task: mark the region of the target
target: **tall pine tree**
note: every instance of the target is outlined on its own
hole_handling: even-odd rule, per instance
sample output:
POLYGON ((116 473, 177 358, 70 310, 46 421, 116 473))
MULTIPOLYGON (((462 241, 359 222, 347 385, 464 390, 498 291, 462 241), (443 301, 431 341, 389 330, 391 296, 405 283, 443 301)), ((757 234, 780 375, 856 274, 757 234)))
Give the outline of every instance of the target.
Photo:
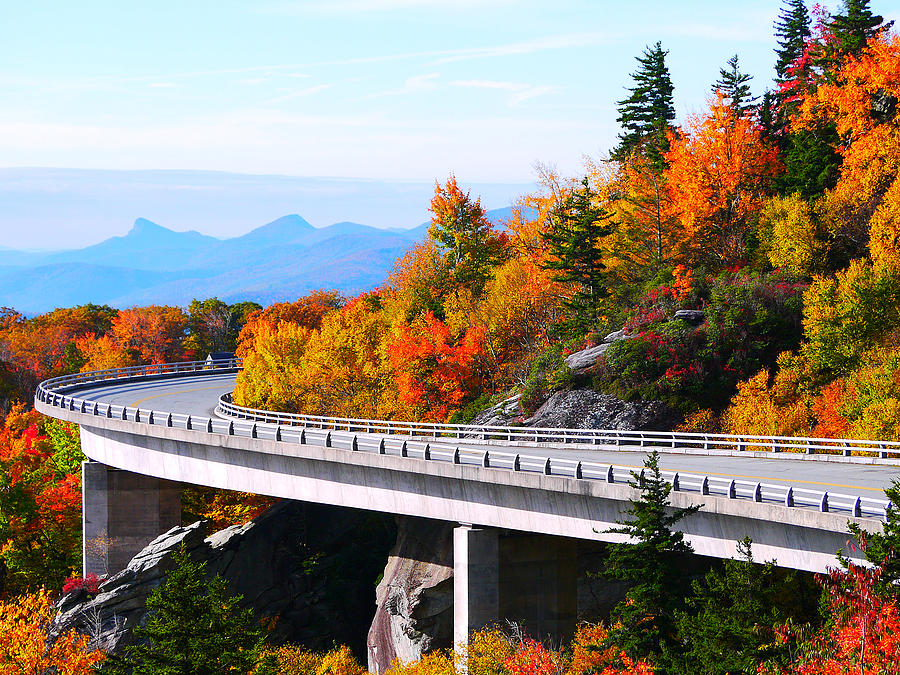
POLYGON ((778 47, 775 51, 777 58, 775 68, 777 81, 783 82, 786 78, 790 66, 803 55, 807 42, 811 36, 810 19, 804 0, 783 0, 783 5, 774 27, 778 47))
POLYGON ((581 188, 571 193, 551 214, 551 227, 543 236, 549 247, 550 256, 544 267, 555 272, 553 280, 573 285, 573 293, 563 302, 569 311, 569 318, 564 327, 571 335, 582 335, 594 328, 602 314, 603 301, 608 296, 607 271, 599 245, 612 231, 611 213, 595 204, 596 196, 584 178, 581 188))
POLYGON ((675 118, 673 95, 674 89, 665 59, 668 53, 658 41, 655 45, 647 47, 642 56, 636 57, 640 68, 630 76, 634 79, 634 86, 628 89, 630 95, 618 102, 618 121, 622 128, 618 145, 611 154, 614 159, 622 160, 638 147, 642 147, 661 173, 664 166, 664 155, 668 148, 668 132, 672 127, 671 123, 675 118))
POLYGON ((753 78, 749 74, 741 73, 739 65, 739 58, 736 53, 727 61, 727 68, 720 69, 720 76, 712 88, 713 92, 721 92, 733 110, 735 117, 740 117, 747 113, 754 105, 757 97, 753 97, 748 82, 753 78))
POLYGON ((839 55, 857 54, 866 46, 867 42, 885 28, 889 28, 894 22, 885 25, 883 17, 872 12, 869 6, 869 0, 843 0, 841 13, 833 15, 830 27, 836 39, 836 45, 839 55))
POLYGON ((613 610, 613 625, 609 632, 608 643, 620 647, 631 657, 648 659, 658 666, 656 673, 673 672, 683 646, 677 634, 677 613, 684 608, 683 582, 678 564, 679 559, 694 551, 681 532, 674 529, 681 520, 697 512, 700 507, 672 508, 669 501, 672 485, 661 476, 658 451, 654 451, 646 458, 641 475, 633 473, 632 486, 640 490, 640 498, 632 501, 627 513, 632 519, 609 531, 628 535, 632 543, 613 545, 605 574, 632 584, 625 597, 613 610))

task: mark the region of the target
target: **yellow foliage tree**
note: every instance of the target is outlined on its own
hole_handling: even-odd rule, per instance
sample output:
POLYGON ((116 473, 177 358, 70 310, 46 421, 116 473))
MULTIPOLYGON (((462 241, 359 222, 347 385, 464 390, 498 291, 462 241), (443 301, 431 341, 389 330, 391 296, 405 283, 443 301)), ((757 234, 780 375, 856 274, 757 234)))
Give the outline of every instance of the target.
POLYGON ((801 436, 809 435, 815 421, 810 409, 810 400, 804 389, 808 376, 808 367, 803 358, 785 351, 778 356, 776 373, 770 385, 770 371, 765 369, 738 385, 738 389, 723 416, 722 425, 725 433, 750 435, 801 436))
POLYGON ((42 590, 22 596, 0 603, 0 675, 42 675, 51 672, 61 675, 85 675, 95 672, 94 666, 104 660, 103 652, 88 649, 88 638, 72 631, 57 638, 52 644, 48 644, 47 639, 50 624, 56 613, 49 591, 42 590))
POLYGON ((826 233, 815 211, 814 206, 796 193, 786 197, 774 197, 767 202, 760 214, 760 228, 767 243, 767 256, 773 266, 783 268, 797 275, 808 276, 823 270, 827 250, 826 233))

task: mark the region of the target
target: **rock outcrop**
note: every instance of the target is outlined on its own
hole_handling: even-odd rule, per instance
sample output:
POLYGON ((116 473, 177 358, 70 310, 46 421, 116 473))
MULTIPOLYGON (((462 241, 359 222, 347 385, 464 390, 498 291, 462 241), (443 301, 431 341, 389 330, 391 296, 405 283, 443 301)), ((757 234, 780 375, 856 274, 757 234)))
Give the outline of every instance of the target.
POLYGON ((524 426, 535 427, 582 428, 595 429, 623 430, 658 430, 671 428, 679 422, 681 415, 660 401, 644 401, 626 402, 614 396, 589 389, 572 389, 554 392, 532 416, 524 421, 524 426))
POLYGON ((243 595, 242 605, 253 608, 258 617, 278 617, 269 640, 302 643, 309 647, 326 649, 335 641, 353 646, 362 657, 365 635, 374 607, 374 582, 382 571, 389 547, 395 539, 391 517, 350 509, 285 500, 244 526, 233 526, 205 538, 205 522, 174 528, 153 541, 133 559, 125 569, 101 584, 99 594, 91 599, 83 591, 67 594, 59 601, 54 631, 58 633, 74 628, 90 636, 101 648, 115 652, 133 641, 133 629, 147 618, 145 603, 150 593, 163 582, 173 563, 173 553, 182 545, 195 561, 206 561, 209 575, 220 574, 229 582, 230 593, 243 595))
POLYGON ((453 627, 453 523, 397 516, 397 541, 390 554, 383 578, 376 590, 376 611, 368 636, 368 670, 372 673, 385 673, 395 658, 407 663, 417 660, 430 650, 451 647, 453 627))

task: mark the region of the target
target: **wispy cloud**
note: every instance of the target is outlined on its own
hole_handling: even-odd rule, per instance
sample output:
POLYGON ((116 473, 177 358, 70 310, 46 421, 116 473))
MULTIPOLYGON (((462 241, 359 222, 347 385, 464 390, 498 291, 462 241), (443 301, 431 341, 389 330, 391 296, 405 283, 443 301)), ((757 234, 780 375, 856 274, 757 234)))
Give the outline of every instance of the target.
POLYGON ((260 102, 261 105, 268 105, 273 103, 277 103, 292 99, 305 97, 314 95, 331 88, 335 85, 331 83, 325 83, 290 92, 282 95, 266 99, 260 102))
POLYGON ((288 0, 280 2, 271 2, 260 7, 258 11, 266 13, 292 14, 313 12, 320 13, 356 13, 365 12, 370 13, 413 10, 417 9, 460 10, 476 8, 483 8, 487 5, 501 6, 523 4, 523 0, 455 0, 451 3, 443 0, 288 0))
POLYGON ((434 91, 439 87, 436 81, 440 78, 440 73, 428 73, 407 78, 401 87, 380 91, 363 98, 372 99, 385 97, 420 93, 434 91))
POLYGON ((516 105, 530 99, 555 93, 560 90, 558 86, 542 85, 538 86, 526 83, 503 81, 479 80, 458 80, 449 83, 453 86, 466 88, 487 89, 504 91, 510 93, 510 103, 516 105))

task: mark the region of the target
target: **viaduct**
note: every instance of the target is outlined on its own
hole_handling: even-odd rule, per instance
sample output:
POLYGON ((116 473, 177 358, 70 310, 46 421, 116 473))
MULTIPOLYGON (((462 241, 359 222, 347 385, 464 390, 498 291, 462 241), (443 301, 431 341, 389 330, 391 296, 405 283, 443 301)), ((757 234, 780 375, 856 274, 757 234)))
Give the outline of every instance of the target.
POLYGON ((454 523, 454 640, 463 642, 470 632, 514 609, 529 618, 529 626, 542 633, 565 634, 575 622, 575 545, 578 540, 623 541, 623 536, 611 533, 637 491, 629 484, 650 448, 660 449, 665 478, 673 484, 672 506, 702 505, 701 511, 681 522, 685 538, 701 556, 734 557, 736 541, 751 536, 756 558, 799 570, 821 572, 837 564, 837 550, 860 557, 848 544, 848 521, 876 532, 887 514, 883 490, 899 472, 900 444, 861 441, 590 430, 442 425, 290 415, 237 407, 229 399, 241 363, 234 360, 126 368, 61 377, 40 384, 34 402, 41 413, 78 424, 87 461, 83 464, 84 541, 106 543, 85 551, 84 572, 117 572, 151 540, 179 523, 181 482, 395 514, 425 517, 454 523))

